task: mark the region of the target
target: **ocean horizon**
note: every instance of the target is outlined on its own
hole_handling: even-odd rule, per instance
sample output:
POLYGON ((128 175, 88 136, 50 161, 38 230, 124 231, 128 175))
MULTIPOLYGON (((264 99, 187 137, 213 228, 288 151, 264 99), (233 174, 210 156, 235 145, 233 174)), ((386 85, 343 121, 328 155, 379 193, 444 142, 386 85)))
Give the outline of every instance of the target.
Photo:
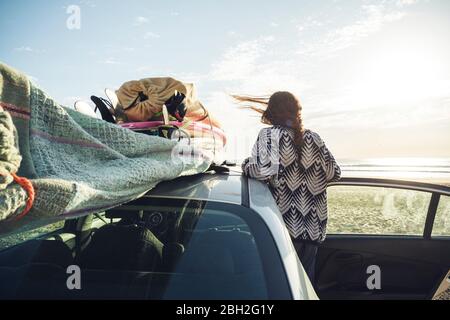
MULTIPOLYGON (((424 182, 450 186, 450 158, 440 157, 380 157, 378 158, 338 158, 336 159, 342 170, 342 177, 379 178, 420 182, 424 182)), ((242 160, 234 160, 239 167, 242 160)))
POLYGON ((342 177, 358 177, 381 178, 407 180, 442 184, 450 186, 450 158, 442 158, 432 157, 428 158, 420 157, 383 157, 381 158, 349 159, 336 159, 342 168, 342 177))

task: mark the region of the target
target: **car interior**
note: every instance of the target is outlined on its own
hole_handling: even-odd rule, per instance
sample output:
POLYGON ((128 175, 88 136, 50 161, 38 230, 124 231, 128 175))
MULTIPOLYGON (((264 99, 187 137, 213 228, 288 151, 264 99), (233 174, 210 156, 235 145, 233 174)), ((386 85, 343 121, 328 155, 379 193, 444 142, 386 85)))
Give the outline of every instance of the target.
POLYGON ((244 221, 236 215, 205 209, 205 201, 186 200, 181 207, 120 207, 100 215, 91 215, 78 219, 66 221, 64 228, 44 237, 24 242, 0 252, 0 299, 226 299, 267 299, 267 291, 258 251, 253 237, 244 221), (81 290, 69 290, 66 283, 68 278, 67 267, 71 265, 78 265, 81 270, 81 290))
MULTIPOLYGON (((369 299, 386 300, 390 299, 427 300, 434 298, 437 289, 445 278, 450 268, 450 243, 448 223, 449 212, 448 197, 441 195, 439 190, 432 191, 414 190, 408 185, 406 190, 393 188, 384 188, 378 187, 363 191, 368 197, 354 196, 351 203, 353 215, 349 226, 341 225, 342 232, 333 234, 332 229, 323 244, 319 247, 316 268, 316 289, 321 299, 369 299), (376 266, 380 271, 380 286, 375 290, 368 289, 367 281, 371 274, 370 266, 376 266), (347 231, 353 229, 353 234, 347 231)), ((333 203, 333 195, 339 195, 339 192, 351 192, 365 187, 355 187, 341 186, 336 189, 330 188, 331 200, 329 204, 335 211, 330 212, 331 219, 342 219, 333 203)))
POLYGON ((391 299, 424 300, 432 299, 438 285, 442 282, 443 277, 448 273, 450 264, 450 255, 444 253, 450 252, 450 241, 446 239, 424 239, 419 237, 383 236, 375 237, 330 235, 320 248, 318 254, 316 288, 319 296, 323 299, 374 299, 387 300, 391 299), (369 276, 367 270, 370 265, 379 266, 381 271, 381 288, 377 290, 368 290, 366 283, 369 276))

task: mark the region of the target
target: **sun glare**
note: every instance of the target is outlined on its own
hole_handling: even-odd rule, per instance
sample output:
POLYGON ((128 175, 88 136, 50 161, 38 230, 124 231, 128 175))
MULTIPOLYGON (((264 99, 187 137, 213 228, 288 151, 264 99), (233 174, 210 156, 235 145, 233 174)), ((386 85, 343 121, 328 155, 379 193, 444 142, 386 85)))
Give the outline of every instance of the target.
POLYGON ((390 45, 382 47, 375 51, 370 53, 365 60, 364 66, 359 72, 358 82, 355 91, 360 101, 366 101, 372 104, 383 105, 393 105, 417 103, 421 100, 431 98, 439 94, 443 86, 441 74, 441 69, 442 64, 439 58, 436 54, 437 50, 433 50, 433 48, 424 48, 417 44, 395 44, 390 43, 390 45))

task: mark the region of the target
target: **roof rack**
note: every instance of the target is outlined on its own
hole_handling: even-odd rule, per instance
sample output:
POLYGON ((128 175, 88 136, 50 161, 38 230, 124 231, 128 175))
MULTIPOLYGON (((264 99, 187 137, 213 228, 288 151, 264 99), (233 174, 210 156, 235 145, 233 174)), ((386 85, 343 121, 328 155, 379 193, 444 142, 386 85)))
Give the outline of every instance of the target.
POLYGON ((209 168, 205 172, 214 171, 217 173, 228 173, 230 172, 230 168, 228 167, 234 167, 236 166, 236 162, 228 160, 225 160, 222 164, 218 165, 219 164, 211 164, 209 168))

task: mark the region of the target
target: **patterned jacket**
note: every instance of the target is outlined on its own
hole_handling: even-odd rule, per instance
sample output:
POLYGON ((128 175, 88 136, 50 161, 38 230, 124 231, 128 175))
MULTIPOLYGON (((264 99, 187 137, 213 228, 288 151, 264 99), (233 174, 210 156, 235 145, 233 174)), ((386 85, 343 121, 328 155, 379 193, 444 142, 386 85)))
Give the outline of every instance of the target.
POLYGON ((317 133, 310 130, 305 130, 300 162, 294 145, 292 129, 279 126, 269 127, 261 130, 252 151, 252 156, 243 162, 242 167, 244 174, 256 179, 267 182, 284 219, 292 238, 320 243, 325 240, 327 220, 327 194, 326 189, 329 182, 339 180, 341 172, 339 167, 333 156, 317 133))

